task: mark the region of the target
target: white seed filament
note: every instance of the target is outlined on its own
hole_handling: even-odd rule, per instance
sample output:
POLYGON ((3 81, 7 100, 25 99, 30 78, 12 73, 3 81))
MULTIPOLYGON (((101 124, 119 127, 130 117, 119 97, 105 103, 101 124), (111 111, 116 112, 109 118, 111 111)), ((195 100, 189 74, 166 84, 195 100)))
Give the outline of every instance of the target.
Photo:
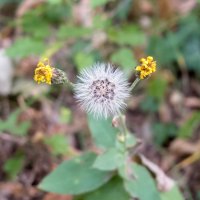
POLYGON ((109 64, 96 64, 90 68, 83 70, 78 78, 78 82, 75 85, 75 96, 82 108, 86 111, 93 114, 98 117, 104 117, 106 118, 120 113, 122 109, 126 106, 125 100, 129 97, 129 88, 127 80, 124 75, 119 69, 115 69, 109 64))

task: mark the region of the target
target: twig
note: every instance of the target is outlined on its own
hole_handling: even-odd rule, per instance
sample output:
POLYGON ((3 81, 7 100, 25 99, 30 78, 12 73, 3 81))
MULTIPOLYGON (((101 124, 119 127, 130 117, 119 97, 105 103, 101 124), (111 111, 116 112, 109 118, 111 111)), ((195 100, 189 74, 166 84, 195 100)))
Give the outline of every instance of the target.
POLYGON ((7 133, 0 132, 0 140, 4 140, 10 142, 16 143, 20 145, 24 145, 27 141, 27 139, 26 138, 22 138, 12 135, 11 135, 7 133))

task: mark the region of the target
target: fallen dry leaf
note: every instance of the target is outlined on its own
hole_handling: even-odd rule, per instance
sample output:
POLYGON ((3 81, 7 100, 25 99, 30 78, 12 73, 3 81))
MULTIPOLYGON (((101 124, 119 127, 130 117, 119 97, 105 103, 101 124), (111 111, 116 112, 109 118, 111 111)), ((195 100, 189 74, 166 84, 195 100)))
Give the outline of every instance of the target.
POLYGON ((170 109, 169 105, 163 102, 160 107, 159 110, 159 116, 162 122, 167 123, 171 122, 172 120, 172 116, 173 118, 172 113, 170 109))
POLYGON ((156 177, 157 185, 158 189, 163 192, 166 192, 172 189, 175 184, 175 182, 164 173, 162 169, 158 167, 155 163, 152 162, 142 155, 139 155, 139 157, 143 165, 147 167, 155 176, 156 177))
POLYGON ((200 160, 200 152, 198 151, 194 153, 179 163, 174 167, 178 168, 184 168, 200 160))
POLYGON ((188 140, 181 139, 177 139, 173 141, 170 146, 169 149, 172 154, 181 155, 188 154, 192 154, 200 149, 200 141, 195 142, 197 143, 186 141, 188 140))
POLYGON ((184 103, 186 107, 193 108, 200 108, 200 98, 196 97, 187 97, 186 99, 185 97, 185 102, 184 103))
POLYGON ((49 194, 45 195, 46 196, 42 199, 45 200, 72 200, 72 196, 66 195, 62 195, 52 194, 49 194))
POLYGON ((24 187, 24 185, 16 182, 9 182, 7 183, 0 183, 0 199, 10 199, 9 197, 11 194, 14 198, 15 199, 23 199, 24 195, 31 197, 33 197, 33 198, 37 196, 38 191, 35 187, 29 186, 31 187, 24 187))
POLYGON ((185 1, 181 0, 171 0, 169 1, 174 12, 178 12, 180 14, 186 14, 188 13, 196 6, 197 2, 196 0, 183 0, 185 1))
POLYGON ((91 27, 92 25, 93 20, 91 4, 90 0, 84 0, 80 1, 76 6, 74 6, 73 12, 74 18, 76 21, 77 22, 87 27, 91 27))
POLYGON ((92 37, 92 44, 93 48, 96 48, 97 49, 104 44, 105 44, 105 43, 107 40, 107 36, 105 32, 101 31, 96 31, 94 35, 92 37))

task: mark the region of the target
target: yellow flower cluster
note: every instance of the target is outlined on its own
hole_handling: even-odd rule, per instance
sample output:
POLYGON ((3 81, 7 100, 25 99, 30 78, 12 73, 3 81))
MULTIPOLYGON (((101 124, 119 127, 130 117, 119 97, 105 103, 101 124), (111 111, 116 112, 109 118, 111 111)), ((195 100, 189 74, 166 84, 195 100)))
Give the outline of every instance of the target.
POLYGON ((49 65, 49 63, 48 59, 44 59, 43 63, 41 60, 37 65, 37 68, 35 70, 34 80, 39 84, 42 82, 43 83, 51 84, 51 82, 53 74, 53 70, 54 68, 49 65))
POLYGON ((136 67, 136 70, 139 74, 139 78, 142 79, 146 78, 147 77, 151 74, 156 71, 156 61, 154 61, 153 57, 149 56, 146 58, 142 58, 140 61, 140 65, 136 67))

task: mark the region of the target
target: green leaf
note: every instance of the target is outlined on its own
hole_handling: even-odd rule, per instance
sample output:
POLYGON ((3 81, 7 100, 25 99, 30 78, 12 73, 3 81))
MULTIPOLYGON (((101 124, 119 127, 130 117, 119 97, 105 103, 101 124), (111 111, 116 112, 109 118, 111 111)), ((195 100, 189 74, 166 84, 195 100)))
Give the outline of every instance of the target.
POLYGON ((96 31, 96 29, 105 30, 112 25, 112 20, 108 17, 104 15, 98 15, 98 14, 94 16, 93 19, 93 27, 96 31))
POLYGON ((151 55, 155 56, 157 60, 160 65, 165 67, 168 65, 173 71, 178 70, 174 66, 174 62, 182 62, 183 59, 189 69, 192 69, 196 71, 194 72, 200 72, 199 61, 200 61, 199 57, 200 49, 199 47, 200 43, 199 20, 197 16, 195 15, 188 15, 188 16, 179 20, 179 25, 178 23, 179 28, 175 32, 169 31, 164 34, 165 35, 159 36, 155 35, 150 38, 147 52, 151 55))
POLYGON ((127 19, 133 4, 133 1, 131 0, 122 0, 124 1, 119 1, 119 2, 116 9, 114 13, 114 18, 118 20, 125 20, 127 19))
POLYGON ((90 115, 88 117, 88 122, 90 130, 92 134, 94 140, 97 146, 104 149, 109 148, 115 147, 115 144, 118 131, 116 128, 112 127, 112 120, 110 119, 104 120, 106 119, 97 119, 90 115))
POLYGON ((74 57, 77 53, 86 51, 87 48, 88 50, 88 48, 90 44, 90 43, 87 42, 89 41, 82 40, 79 40, 75 41, 73 45, 72 45, 70 50, 71 54, 71 55, 73 58, 74 60, 74 57))
POLYGON ((72 118, 72 113, 70 109, 66 107, 65 108, 64 106, 60 108, 60 122, 62 123, 66 123, 66 124, 71 122, 72 118))
POLYGON ((173 123, 155 123, 154 125, 153 123, 152 129, 154 140, 153 140, 155 144, 160 145, 158 146, 163 146, 166 141, 177 136, 176 134, 177 132, 177 126, 173 123))
POLYGON ((145 96, 147 97, 143 99, 140 104, 140 108, 145 112, 150 112, 154 113, 152 112, 157 112, 159 108, 159 103, 154 97, 150 96, 145 96))
POLYGON ((147 89, 147 93, 151 96, 155 98, 158 102, 161 102, 164 98, 166 96, 164 96, 167 89, 167 81, 165 79, 161 78, 157 78, 155 79, 151 79, 148 84, 147 89))
POLYGON ((96 7, 105 5, 108 1, 109 3, 109 0, 91 0, 91 5, 94 9, 96 7))
POLYGON ((137 142, 136 139, 136 138, 133 133, 127 133, 126 138, 126 146, 127 148, 131 148, 135 146, 137 142))
POLYGON ((62 25, 59 29, 58 31, 58 35, 57 35, 59 39, 64 39, 75 38, 79 38, 81 37, 90 35, 92 30, 88 28, 75 26, 71 25, 62 25))
POLYGON ((191 35, 188 42, 186 43, 185 44, 183 50, 182 48, 183 54, 183 56, 185 60, 186 64, 187 68, 194 71, 198 73, 200 73, 200 60, 199 56, 200 52, 200 36, 195 35, 191 35))
POLYGON ((199 126, 200 116, 200 112, 194 112, 192 116, 185 122, 178 132, 178 136, 181 137, 185 138, 190 137, 191 137, 195 129, 199 126))
POLYGON ((115 28, 110 28, 108 31, 108 37, 110 41, 116 43, 120 45, 141 45, 145 43, 145 36, 144 34, 137 26, 133 25, 126 25, 121 27, 115 28))
POLYGON ((91 54, 83 52, 79 52, 75 55, 74 60, 74 61, 79 71, 86 67, 91 66, 95 61, 95 60, 94 56, 90 53, 91 54))
POLYGON ((7 49, 7 53, 10 57, 15 58, 23 58, 32 55, 40 55, 44 52, 46 47, 45 46, 44 42, 40 40, 32 39, 34 38, 24 37, 26 38, 21 38, 16 40, 12 46, 7 49))
POLYGON ((79 199, 79 198, 76 200, 130 200, 130 198, 128 194, 125 190, 123 186, 123 182, 122 181, 119 177, 116 176, 113 178, 107 183, 100 188, 96 190, 93 192, 89 193, 85 195, 79 199))
POLYGON ((165 38, 163 38, 158 36, 154 36, 150 37, 149 42, 148 48, 147 50, 148 54, 154 56, 160 65, 160 66, 164 65, 165 66, 171 63, 171 62, 176 60, 177 56, 177 45, 175 41, 174 43, 174 38, 172 43, 171 34, 169 37, 167 34, 165 38), (163 56, 164 55, 166 56, 163 56))
POLYGON ((13 179, 16 178, 17 174, 22 170, 25 160, 25 158, 23 154, 20 154, 18 153, 16 154, 7 160, 3 166, 4 173, 5 171, 9 178, 9 179, 13 179))
POLYGON ((13 3, 11 4, 18 3, 22 2, 22 0, 21 0, 0 0, 0 6, 5 5, 3 4, 7 5, 5 4, 10 4, 13 3))
POLYGON ((98 156, 93 165, 94 168, 107 171, 111 171, 116 169, 124 164, 124 157, 123 152, 119 152, 117 149, 113 148, 108 150, 102 154, 98 156))
POLYGON ((22 19, 21 24, 23 29, 25 33, 27 33, 32 36, 36 38, 39 38, 44 39, 48 36, 49 36, 50 31, 49 22, 44 19, 40 15, 36 14, 37 13, 32 11, 27 13, 22 17, 22 19), (37 24, 37 28, 36 29, 35 24, 37 24))
POLYGON ((65 136, 60 134, 56 134, 50 137, 44 139, 46 140, 44 140, 46 144, 50 147, 54 155, 63 155, 67 153, 69 144, 68 143, 68 142, 65 136))
POLYGON ((10 114, 11 115, 7 118, 8 119, 4 121, 0 121, 0 131, 6 131, 12 134, 22 136, 26 135, 28 133, 28 129, 29 129, 31 124, 30 121, 26 121, 24 122, 18 123, 18 119, 21 112, 18 108, 17 110, 16 110, 10 114))
POLYGON ((166 192, 164 192, 160 193, 161 199, 162 200, 184 200, 184 198, 181 193, 178 187, 177 186, 177 185, 173 187, 170 191, 166 192))
POLYGON ((49 2, 47 3, 54 4, 62 4, 62 0, 46 0, 49 2))
POLYGON ((133 72, 133 66, 137 66, 135 65, 137 64, 134 56, 133 51, 132 51, 128 48, 120 48, 120 49, 112 54, 111 59, 112 62, 121 66, 122 66, 125 71, 126 71, 129 75, 132 70, 133 72))
POLYGON ((147 169, 144 167, 135 163, 133 163, 132 168, 133 176, 135 176, 131 179, 126 179, 125 182, 125 187, 128 192, 133 198, 137 198, 141 200, 161 200, 154 181, 147 169))
POLYGON ((66 161, 65 161, 60 165, 51 173, 46 177, 45 177, 39 185, 39 188, 43 190, 60 194, 70 194, 75 195, 87 192, 94 190, 98 188, 104 184, 111 178, 111 174, 107 172, 100 171, 91 167, 93 163, 97 156, 93 153, 86 153, 82 155, 73 159, 66 161))

